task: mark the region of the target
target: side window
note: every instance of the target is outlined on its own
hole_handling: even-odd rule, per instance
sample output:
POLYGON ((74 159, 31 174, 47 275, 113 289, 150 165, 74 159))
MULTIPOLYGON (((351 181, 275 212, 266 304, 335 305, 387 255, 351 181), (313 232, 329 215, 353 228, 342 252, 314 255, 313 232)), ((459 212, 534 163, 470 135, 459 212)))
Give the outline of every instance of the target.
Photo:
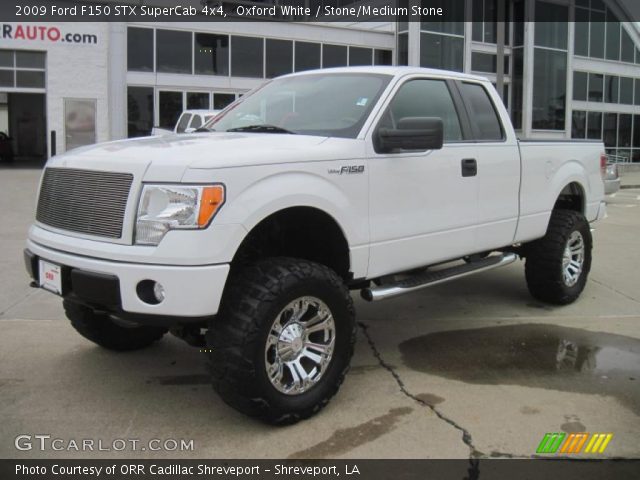
POLYGON ((194 128, 194 129, 198 128, 202 125, 202 121, 200 116, 201 115, 195 114, 192 119, 190 126, 190 128, 194 128))
POLYGON ((399 119, 410 117, 438 117, 442 119, 444 126, 444 142, 462 140, 462 132, 458 115, 449 90, 445 81, 437 80, 418 79, 409 81, 402 85, 391 102, 382 122, 386 125, 395 126, 399 119))
POLYGON ((486 90, 482 85, 478 84, 461 82, 461 92, 470 117, 471 123, 474 127, 476 134, 477 140, 495 140, 499 141, 504 138, 501 123, 493 103, 486 90))
POLYGON ((188 125, 189 121, 191 118, 191 114, 185 113, 179 118, 179 120, 176 127, 176 132, 179 133, 184 133, 184 132, 188 125))

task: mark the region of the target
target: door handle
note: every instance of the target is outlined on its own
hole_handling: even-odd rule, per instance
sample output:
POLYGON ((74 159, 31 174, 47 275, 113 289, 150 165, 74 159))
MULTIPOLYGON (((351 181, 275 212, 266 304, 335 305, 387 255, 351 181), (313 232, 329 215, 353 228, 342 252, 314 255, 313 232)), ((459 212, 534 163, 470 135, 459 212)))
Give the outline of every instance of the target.
POLYGON ((461 159, 461 172, 463 177, 477 176, 477 163, 476 159, 461 159))

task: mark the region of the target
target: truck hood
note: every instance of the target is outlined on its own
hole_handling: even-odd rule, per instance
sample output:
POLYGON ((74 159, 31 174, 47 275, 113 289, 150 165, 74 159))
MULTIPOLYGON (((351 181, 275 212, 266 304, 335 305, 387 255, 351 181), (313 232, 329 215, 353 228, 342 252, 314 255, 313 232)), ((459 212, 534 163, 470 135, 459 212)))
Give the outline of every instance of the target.
POLYGON ((305 160, 333 160, 338 158, 341 150, 336 143, 355 142, 351 139, 331 139, 315 136, 264 133, 213 132, 203 133, 157 136, 115 141, 78 148, 51 159, 47 166, 120 171, 128 171, 144 176, 145 181, 178 181, 188 168, 209 169, 277 163, 287 163, 305 160))

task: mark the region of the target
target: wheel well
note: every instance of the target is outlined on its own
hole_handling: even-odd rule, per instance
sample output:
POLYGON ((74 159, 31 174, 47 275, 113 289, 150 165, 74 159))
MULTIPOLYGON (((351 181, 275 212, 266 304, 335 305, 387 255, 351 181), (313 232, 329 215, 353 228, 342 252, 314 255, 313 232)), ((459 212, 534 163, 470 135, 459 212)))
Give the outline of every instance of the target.
POLYGON ((232 261, 232 268, 248 264, 262 258, 278 256, 285 256, 305 259, 325 265, 332 269, 347 281, 350 280, 350 265, 348 244, 340 227, 330 215, 318 209, 310 207, 293 207, 274 213, 266 218, 253 228, 241 244, 232 261))
POLYGON ((584 214, 585 204, 585 198, 584 191, 581 185, 576 182, 573 182, 564 187, 554 205, 554 210, 558 209, 571 210, 584 214))

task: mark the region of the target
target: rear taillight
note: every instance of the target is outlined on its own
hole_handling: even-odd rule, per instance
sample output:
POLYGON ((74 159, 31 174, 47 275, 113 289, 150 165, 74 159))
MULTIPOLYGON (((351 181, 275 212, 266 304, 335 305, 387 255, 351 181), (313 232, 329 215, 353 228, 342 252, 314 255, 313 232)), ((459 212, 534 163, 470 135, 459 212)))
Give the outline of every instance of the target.
POLYGON ((603 153, 600 157, 600 162, 601 174, 603 178, 605 177, 606 173, 608 159, 607 155, 603 153))

